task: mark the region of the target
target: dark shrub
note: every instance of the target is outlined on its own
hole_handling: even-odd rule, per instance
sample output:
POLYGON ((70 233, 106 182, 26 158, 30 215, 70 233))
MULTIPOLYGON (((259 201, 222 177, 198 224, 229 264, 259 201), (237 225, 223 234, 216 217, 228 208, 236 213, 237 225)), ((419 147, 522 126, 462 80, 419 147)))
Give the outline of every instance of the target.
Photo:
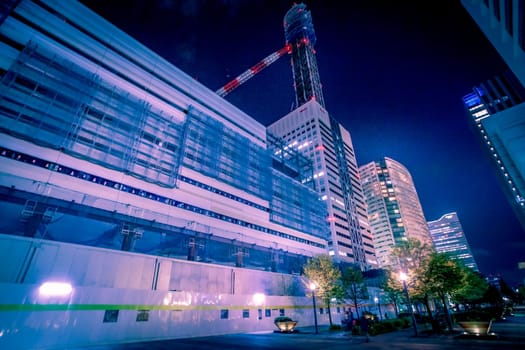
POLYGON ((332 324, 331 326, 330 324, 329 330, 334 331, 338 330, 342 330, 342 326, 337 324, 332 324))
POLYGON ((276 322, 280 322, 293 321, 290 317, 284 316, 279 316, 274 319, 274 323, 276 322))

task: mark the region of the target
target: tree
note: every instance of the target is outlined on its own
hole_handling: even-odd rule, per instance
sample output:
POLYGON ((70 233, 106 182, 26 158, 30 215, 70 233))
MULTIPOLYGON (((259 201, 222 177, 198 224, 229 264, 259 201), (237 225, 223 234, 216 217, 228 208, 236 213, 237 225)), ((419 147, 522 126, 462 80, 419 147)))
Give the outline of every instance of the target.
MULTIPOLYGON (((427 244, 413 238, 409 238, 409 239, 400 243, 392 249, 392 257, 397 263, 397 267, 407 274, 407 292, 413 295, 414 300, 419 300, 424 304, 431 323, 435 328, 435 326, 430 305, 430 298, 429 291, 426 284, 423 279, 424 272, 427 266, 429 260, 429 256, 433 253, 434 249, 427 244)), ((392 280, 397 280, 398 271, 391 271, 392 280)))
POLYGON ((391 253, 394 260, 399 267, 399 268, 412 277, 412 284, 416 284, 418 273, 424 268, 429 256, 434 250, 431 246, 416 239, 412 238, 408 238, 407 240, 398 244, 392 249, 391 253))
POLYGON ((489 285, 486 291, 483 296, 483 302, 490 304, 497 307, 502 305, 503 301, 501 294, 499 290, 495 285, 489 284, 489 285))
POLYGON ((344 295, 341 283, 341 271, 335 266, 331 257, 327 255, 318 255, 309 260, 305 266, 303 275, 305 276, 309 283, 314 283, 316 287, 315 292, 318 297, 325 303, 328 312, 330 325, 332 325, 332 319, 330 309, 330 302, 332 298, 341 299, 344 295))
POLYGON ((465 272, 459 264, 450 258, 447 254, 439 253, 432 253, 429 260, 423 275, 423 279, 429 291, 435 293, 440 299, 443 305, 447 323, 450 331, 452 331, 452 323, 447 304, 448 304, 447 298, 449 294, 451 294, 459 290, 463 287, 463 281, 465 276, 465 272))
POLYGON ((364 277, 362 272, 359 268, 349 267, 343 271, 341 280, 346 297, 347 296, 353 301, 354 307, 356 311, 357 318, 360 318, 358 306, 358 299, 368 299, 368 292, 364 277))
POLYGON ((398 318, 399 310, 399 304, 403 297, 403 287, 396 275, 393 271, 387 270, 387 274, 385 279, 381 283, 380 287, 389 300, 393 303, 396 316, 398 318))
POLYGON ((501 296, 509 299, 513 302, 517 302, 517 293, 509 286, 505 280, 501 278, 499 281, 501 296))
POLYGON ((456 291, 451 294, 451 296, 455 303, 464 305, 469 308, 476 304, 480 302, 484 296, 488 288, 488 284, 481 274, 463 265, 464 273, 464 277, 462 282, 462 286, 456 291))

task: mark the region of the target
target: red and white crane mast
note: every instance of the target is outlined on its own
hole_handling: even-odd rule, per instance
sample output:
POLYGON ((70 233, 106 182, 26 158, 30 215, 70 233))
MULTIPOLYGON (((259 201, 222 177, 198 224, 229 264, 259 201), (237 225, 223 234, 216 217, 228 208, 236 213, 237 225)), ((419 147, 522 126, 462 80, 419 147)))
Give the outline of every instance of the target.
POLYGON ((269 55, 247 70, 225 85, 216 91, 219 96, 224 97, 236 88, 273 63, 286 54, 291 52, 291 47, 288 43, 286 46, 275 52, 269 55))

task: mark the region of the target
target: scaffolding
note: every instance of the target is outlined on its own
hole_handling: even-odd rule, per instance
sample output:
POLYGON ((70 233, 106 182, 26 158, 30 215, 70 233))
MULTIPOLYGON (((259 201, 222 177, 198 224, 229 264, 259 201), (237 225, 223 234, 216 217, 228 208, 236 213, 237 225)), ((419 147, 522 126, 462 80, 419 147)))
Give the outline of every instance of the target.
POLYGON ((271 175, 268 171, 271 167, 271 158, 268 151, 233 130, 226 127, 220 122, 191 107, 188 111, 183 149, 184 151, 183 165, 193 169, 207 176, 211 177, 258 196, 268 201, 270 197, 271 175))
POLYGON ((29 42, 3 77, 0 83, 1 131, 47 147, 59 149, 76 157, 83 158, 110 168, 126 172, 134 176, 163 186, 174 187, 180 163, 182 123, 174 123, 176 119, 154 108, 147 102, 102 79, 73 63, 29 42))
POLYGON ((329 228, 326 221, 327 211, 325 203, 320 200, 313 179, 313 161, 302 154, 294 147, 283 140, 267 132, 267 143, 272 155, 272 199, 270 203, 270 220, 283 225, 317 236, 325 238, 328 236, 329 228))

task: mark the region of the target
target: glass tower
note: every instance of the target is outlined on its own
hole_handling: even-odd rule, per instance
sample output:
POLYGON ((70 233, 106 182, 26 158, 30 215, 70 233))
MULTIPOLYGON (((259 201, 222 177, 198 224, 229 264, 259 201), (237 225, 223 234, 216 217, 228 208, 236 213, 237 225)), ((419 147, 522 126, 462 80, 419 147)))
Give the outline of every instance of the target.
POLYGON ((428 222, 428 224, 434 247, 438 253, 448 253, 452 259, 456 259, 462 262, 466 266, 476 271, 479 271, 471 250, 456 212, 444 214, 441 218, 428 222))
POLYGON ((525 89, 510 71, 485 82, 474 88, 473 92, 463 97, 464 104, 471 123, 496 171, 503 191, 506 196, 524 231, 525 231, 525 117, 525 89))
POLYGON ((522 0, 460 0, 463 6, 480 28, 481 30, 516 76, 522 85, 525 86, 525 2, 522 0))
POLYGON ((431 245, 430 235, 419 199, 410 173, 403 165, 392 159, 385 157, 379 161, 371 162, 360 167, 359 171, 366 201, 368 216, 370 224, 379 267, 396 266, 397 262, 391 259, 391 249, 398 244, 410 238, 414 238, 426 244, 431 245))
POLYGON ((464 96, 464 103, 476 131, 479 135, 488 155, 495 167, 503 190, 524 231, 525 230, 525 122, 523 117, 525 110, 525 2, 521 0, 500 0, 488 1, 462 0, 461 3, 509 67, 509 71, 484 82, 474 88, 472 93, 464 96))

